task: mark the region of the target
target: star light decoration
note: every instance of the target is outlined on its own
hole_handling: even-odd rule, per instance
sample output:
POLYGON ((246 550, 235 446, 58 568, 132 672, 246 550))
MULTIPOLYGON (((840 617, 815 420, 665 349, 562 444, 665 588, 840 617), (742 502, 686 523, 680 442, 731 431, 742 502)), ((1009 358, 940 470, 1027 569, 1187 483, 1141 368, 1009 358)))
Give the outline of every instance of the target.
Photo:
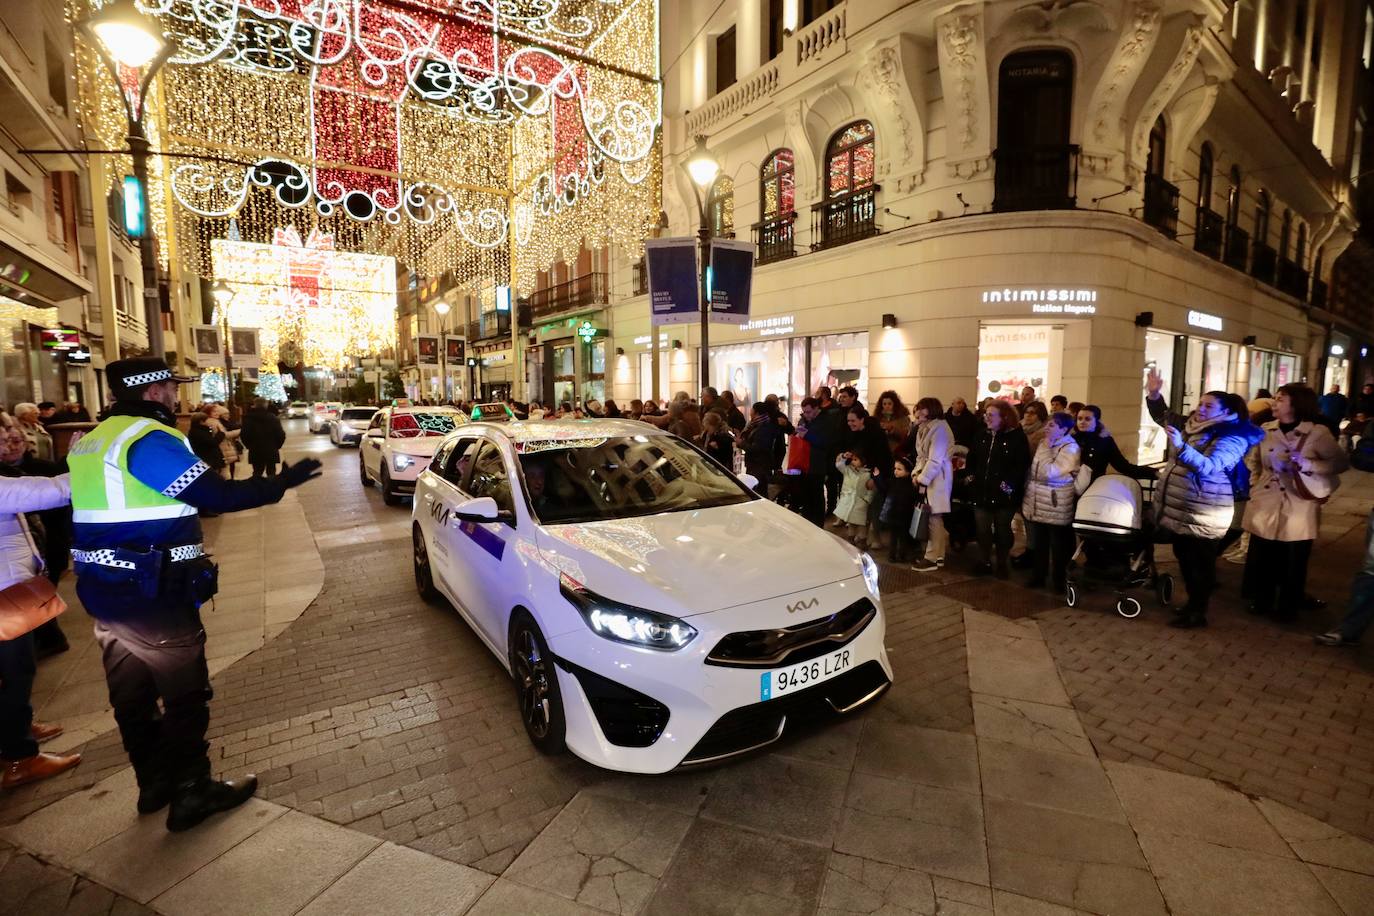
MULTIPOLYGON (((180 249, 193 270, 210 275, 212 241, 226 236, 231 219, 248 241, 267 242, 278 227, 325 231, 347 250, 389 253, 425 276, 450 271, 473 290, 498 283, 531 290, 537 272, 580 248, 616 242, 636 252, 659 211, 661 97, 657 51, 658 0, 138 0, 139 7, 156 17, 177 48, 160 77, 154 146, 189 158, 154 158, 171 194, 154 193, 155 204, 171 197, 180 249)), ((118 146, 123 129, 113 85, 96 69, 89 48, 78 50, 86 129, 104 144, 118 146)), ((88 15, 109 0, 68 0, 73 20, 88 15)))

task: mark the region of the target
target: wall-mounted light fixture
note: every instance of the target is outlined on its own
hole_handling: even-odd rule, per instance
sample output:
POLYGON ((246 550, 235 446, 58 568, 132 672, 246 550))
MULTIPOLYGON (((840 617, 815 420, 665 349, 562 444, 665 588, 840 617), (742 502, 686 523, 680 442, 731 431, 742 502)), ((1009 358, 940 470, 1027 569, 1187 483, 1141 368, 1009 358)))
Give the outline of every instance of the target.
POLYGON ((678 339, 674 339, 672 342, 672 350, 681 350, 683 347, 682 341, 678 339))
POLYGON ((1135 319, 1135 325, 1139 327, 1150 327, 1154 322, 1154 313, 1150 311, 1138 313, 1135 319))
POLYGON ((615 353, 617 357, 625 356, 625 351, 623 347, 617 347, 615 353))
POLYGON ((892 329, 897 327, 897 320, 895 314, 891 313, 884 313, 882 316, 882 327, 885 329, 892 329))
POLYGON ((1257 346, 1257 335, 1250 335, 1243 338, 1242 343, 1245 346, 1257 346))

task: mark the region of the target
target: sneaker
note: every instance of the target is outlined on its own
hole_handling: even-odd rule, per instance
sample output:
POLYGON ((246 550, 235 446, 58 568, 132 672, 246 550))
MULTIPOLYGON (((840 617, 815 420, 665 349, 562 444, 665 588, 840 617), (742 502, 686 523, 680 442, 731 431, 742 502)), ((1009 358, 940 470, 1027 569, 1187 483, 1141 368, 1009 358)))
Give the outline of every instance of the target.
POLYGON ((921 557, 912 564, 911 569, 918 572, 926 572, 933 571, 939 568, 937 564, 921 557))
POLYGON ((1347 639, 1338 631, 1331 631, 1326 633, 1314 636, 1314 642, 1319 645, 1330 647, 1354 647, 1358 645, 1358 640, 1351 640, 1347 639))
POLYGON ((934 562, 937 568, 943 569, 945 565, 945 557, 938 557, 934 562))

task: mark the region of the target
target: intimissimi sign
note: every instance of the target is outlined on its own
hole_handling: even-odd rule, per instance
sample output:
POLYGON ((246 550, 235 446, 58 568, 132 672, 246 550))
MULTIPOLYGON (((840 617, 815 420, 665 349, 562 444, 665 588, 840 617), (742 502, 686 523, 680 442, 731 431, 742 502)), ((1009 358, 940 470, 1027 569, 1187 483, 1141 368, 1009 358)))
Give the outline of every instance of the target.
POLYGON ((999 303, 1013 303, 1027 307, 1032 314, 1084 315, 1095 315, 1098 292, 1094 289, 1035 288, 1004 288, 984 291, 981 295, 981 301, 986 304, 999 303))

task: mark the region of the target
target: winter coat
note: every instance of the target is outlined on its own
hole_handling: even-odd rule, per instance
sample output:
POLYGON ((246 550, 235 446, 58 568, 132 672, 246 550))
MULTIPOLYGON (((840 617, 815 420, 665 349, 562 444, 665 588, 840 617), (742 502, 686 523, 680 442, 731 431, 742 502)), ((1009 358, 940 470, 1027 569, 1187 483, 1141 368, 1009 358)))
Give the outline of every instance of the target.
POLYGON ((1064 437, 1057 446, 1051 446, 1047 439, 1040 444, 1033 457, 1022 503, 1022 513, 1027 521, 1059 526, 1071 525, 1077 496, 1075 486, 1078 470, 1081 464, 1081 454, 1078 444, 1070 437, 1064 437))
POLYGON ((1081 463, 1089 467, 1094 481, 1105 474, 1109 467, 1126 476, 1138 479, 1154 479, 1157 473, 1154 469, 1133 464, 1126 459, 1114 439, 1107 433, 1100 430, 1091 433, 1075 432, 1073 438, 1080 448, 1081 463))
POLYGON ((38 459, 44 461, 51 461, 55 458, 53 438, 45 427, 39 423, 31 425, 19 421, 18 425, 26 440, 29 453, 38 459))
POLYGON ((976 415, 966 409, 963 413, 957 414, 946 412, 944 420, 948 423, 953 435, 955 444, 971 450, 981 437, 981 431, 985 428, 976 415))
POLYGON ((265 409, 251 409, 245 415, 241 431, 241 440, 247 449, 250 462, 254 464, 269 464, 279 462, 279 451, 285 441, 285 434, 281 423, 274 413, 265 409))
POLYGON ((669 432, 682 438, 695 441, 702 433, 701 413, 695 405, 688 404, 679 411, 676 406, 670 408, 669 417, 666 428, 669 432))
POLYGON ((225 467, 225 461, 220 445, 222 435, 207 424, 191 424, 187 432, 188 441, 193 452, 212 469, 219 470, 225 467))
POLYGON ((902 416, 890 415, 878 415, 879 423, 887 438, 889 447, 895 456, 902 454, 903 446, 912 428, 911 417, 907 414, 902 416))
POLYGON ((746 471, 763 480, 767 480, 767 475, 781 468, 781 455, 784 450, 779 448, 779 444, 785 437, 785 429, 771 416, 762 414, 756 416, 745 428, 741 436, 746 471))
POLYGON ((828 450, 826 465, 832 464, 837 456, 847 448, 848 432, 845 410, 833 401, 829 405, 821 408, 814 422, 808 425, 808 429, 819 430, 828 450))
POLYGON ((70 503, 70 477, 65 474, 54 478, 34 477, 0 478, 0 590, 37 575, 39 564, 23 513, 57 508, 70 503))
POLYGON ((872 478, 869 468, 855 468, 841 459, 837 459, 836 464, 842 477, 842 489, 833 515, 843 522, 853 525, 866 525, 870 503, 875 491, 868 489, 866 482, 872 478))
POLYGON ((893 477, 889 485, 883 510, 884 519, 883 523, 887 530, 898 532, 908 532, 918 497, 915 481, 909 475, 905 477, 893 477))
POLYGON ((850 430, 846 424, 845 429, 850 435, 848 449, 861 457, 865 466, 878 472, 874 476, 875 483, 879 489, 885 491, 887 483, 891 478, 894 459, 886 437, 879 422, 871 416, 865 419, 863 428, 857 432, 850 430))
POLYGON ((1287 433, 1282 432, 1278 420, 1263 424, 1264 438, 1246 459, 1255 484, 1251 490, 1251 499, 1246 507, 1243 528, 1250 533, 1269 540, 1289 542, 1316 540, 1320 522, 1320 503, 1298 496, 1293 482, 1294 469, 1288 458, 1296 450, 1311 462, 1307 474, 1325 476, 1338 484, 1339 474, 1350 466, 1347 457, 1325 425, 1303 422, 1287 433))
POLYGON ((206 424, 213 432, 221 434, 221 438, 217 439, 223 460, 221 467, 234 464, 238 461, 239 456, 234 440, 241 436, 241 430, 237 429, 231 430, 218 418, 210 417, 206 424))
POLYGON ((967 475, 971 480, 971 497, 974 504, 985 509, 1020 506, 1031 458, 1026 436, 1019 427, 995 432, 987 429, 968 455, 967 475))
POLYGON ((1185 433, 1183 448, 1171 451, 1168 463, 1160 473, 1154 499, 1155 522, 1162 528, 1181 536, 1206 539, 1220 539, 1230 529, 1234 513, 1232 472, 1243 460, 1249 448, 1263 437, 1262 431, 1243 419, 1224 420, 1187 433, 1188 418, 1170 411, 1162 398, 1146 398, 1146 405, 1153 419, 1162 425, 1171 425, 1185 433))
POLYGON ((955 444, 950 426, 942 419, 926 421, 917 428, 915 441, 914 467, 912 474, 918 485, 926 487, 926 499, 933 514, 944 514, 950 512, 954 473, 952 459, 952 450, 955 444))
POLYGON ((708 454, 728 470, 733 470, 734 462, 734 444, 733 437, 728 430, 721 430, 711 434, 703 433, 698 440, 698 445, 708 454))

